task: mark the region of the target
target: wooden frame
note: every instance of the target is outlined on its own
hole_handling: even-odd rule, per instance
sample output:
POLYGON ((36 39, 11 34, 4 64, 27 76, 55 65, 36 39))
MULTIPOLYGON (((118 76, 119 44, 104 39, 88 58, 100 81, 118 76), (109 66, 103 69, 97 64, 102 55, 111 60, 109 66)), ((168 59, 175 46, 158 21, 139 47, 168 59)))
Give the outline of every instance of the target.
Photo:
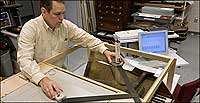
MULTIPOLYGON (((143 99, 142 97, 141 100, 144 102, 150 102, 153 96, 162 82, 162 81, 166 75, 167 75, 167 81, 166 85, 169 90, 171 90, 172 86, 173 79, 175 67, 176 65, 176 59, 174 58, 163 55, 156 54, 143 52, 138 50, 128 48, 124 47, 121 47, 121 52, 126 53, 133 54, 131 55, 141 56, 147 58, 161 61, 166 62, 166 65, 163 70, 159 77, 156 79, 151 87, 145 95, 143 99), (168 73, 168 76, 167 74, 168 73)), ((79 48, 80 47, 75 47, 60 53, 54 56, 49 58, 44 61, 43 62, 47 64, 54 65, 52 63, 58 60, 59 60, 59 58, 69 53, 70 53, 79 48)), ((110 44, 106 44, 107 47, 112 51, 114 51, 114 45, 110 44)), ((94 56, 99 56, 97 57, 102 58, 102 54, 98 53, 94 56)))
MULTIPOLYGON (((166 56, 157 54, 143 52, 138 50, 131 49, 129 48, 121 47, 121 51, 127 53, 135 55, 144 57, 152 59, 159 60, 165 62, 167 62, 167 64, 164 68, 164 69, 160 75, 155 81, 143 99, 143 101, 147 102, 151 102, 150 101, 158 88, 160 85, 162 81, 168 72, 167 85, 167 87, 170 91, 172 87, 172 85, 173 79, 175 67, 176 65, 176 60, 177 59, 166 56)), ((107 44, 106 46, 111 49, 114 50, 114 46, 110 44, 107 44)))

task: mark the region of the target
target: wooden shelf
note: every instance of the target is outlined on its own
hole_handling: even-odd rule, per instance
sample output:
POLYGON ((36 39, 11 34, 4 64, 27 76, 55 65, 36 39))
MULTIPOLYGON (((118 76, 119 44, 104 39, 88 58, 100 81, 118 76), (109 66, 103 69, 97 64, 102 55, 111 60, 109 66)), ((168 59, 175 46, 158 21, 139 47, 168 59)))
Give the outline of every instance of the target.
POLYGON ((18 4, 11 4, 9 5, 5 5, 0 7, 1 8, 6 9, 10 9, 22 7, 22 5, 18 4))
POLYGON ((134 5, 137 6, 153 6, 158 7, 169 8, 173 8, 177 10, 183 11, 184 9, 184 5, 178 6, 174 4, 167 4, 153 3, 141 3, 135 2, 134 5))

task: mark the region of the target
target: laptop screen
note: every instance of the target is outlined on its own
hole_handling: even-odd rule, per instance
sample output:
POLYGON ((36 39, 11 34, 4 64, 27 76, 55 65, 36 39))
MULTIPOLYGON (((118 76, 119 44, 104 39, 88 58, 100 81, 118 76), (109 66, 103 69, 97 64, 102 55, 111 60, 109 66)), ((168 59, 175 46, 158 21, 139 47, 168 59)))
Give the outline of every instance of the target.
POLYGON ((168 31, 166 30, 162 30, 160 31, 156 31, 144 32, 140 32, 139 35, 139 50, 147 52, 149 52, 161 54, 167 54, 168 50, 168 31))

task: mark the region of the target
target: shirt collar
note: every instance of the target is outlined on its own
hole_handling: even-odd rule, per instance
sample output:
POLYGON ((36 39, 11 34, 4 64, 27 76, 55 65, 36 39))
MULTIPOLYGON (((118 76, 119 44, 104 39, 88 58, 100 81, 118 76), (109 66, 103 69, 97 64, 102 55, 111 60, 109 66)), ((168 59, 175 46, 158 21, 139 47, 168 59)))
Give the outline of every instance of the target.
POLYGON ((49 27, 46 23, 41 13, 40 17, 46 30, 53 31, 55 31, 49 27))

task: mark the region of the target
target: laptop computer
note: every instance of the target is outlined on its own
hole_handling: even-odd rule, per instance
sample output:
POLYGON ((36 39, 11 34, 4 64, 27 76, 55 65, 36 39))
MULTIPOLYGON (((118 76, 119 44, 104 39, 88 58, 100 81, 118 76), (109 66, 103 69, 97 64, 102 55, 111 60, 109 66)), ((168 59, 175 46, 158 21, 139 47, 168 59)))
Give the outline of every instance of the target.
MULTIPOLYGON (((139 50, 147 52, 156 53, 166 55, 170 57, 176 58, 177 59, 176 64, 178 66, 189 64, 188 62, 183 59, 183 58, 178 55, 177 55, 175 50, 169 48, 168 45, 168 30, 160 30, 158 31, 143 32, 139 32, 138 34, 139 50)), ((142 64, 147 66, 156 67, 164 66, 165 64, 165 62, 163 62, 156 60, 151 60, 146 58, 140 57, 136 60, 139 61, 139 64, 142 64)))
POLYGON ((139 50, 147 52, 162 54, 168 54, 168 31, 166 30, 162 30, 158 31, 154 31, 146 32, 142 32, 138 33, 139 46, 139 50))
MULTIPOLYGON (((168 31, 166 30, 160 30, 158 31, 142 32, 138 33, 139 46, 139 50, 147 52, 156 53, 166 55, 168 55, 168 31)), ((153 67, 164 66, 165 64, 165 63, 160 61, 154 60, 150 60, 146 58, 143 58, 139 63, 144 65, 153 67)))

